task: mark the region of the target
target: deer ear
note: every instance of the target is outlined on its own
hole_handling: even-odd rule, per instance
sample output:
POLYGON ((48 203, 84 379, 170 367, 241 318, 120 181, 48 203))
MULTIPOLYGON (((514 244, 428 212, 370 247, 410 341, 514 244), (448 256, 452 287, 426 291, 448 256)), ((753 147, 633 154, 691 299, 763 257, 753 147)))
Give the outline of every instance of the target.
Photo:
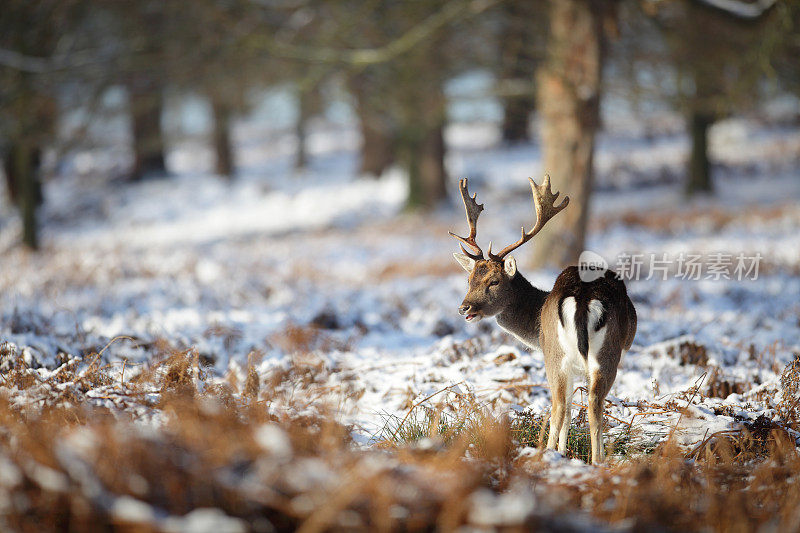
POLYGON ((474 267, 476 262, 471 258, 464 254, 460 253, 454 253, 453 256, 457 261, 467 272, 471 273, 474 267))
POLYGON ((513 256, 508 256, 504 261, 504 271, 509 277, 513 278, 517 271, 517 267, 516 262, 513 256))

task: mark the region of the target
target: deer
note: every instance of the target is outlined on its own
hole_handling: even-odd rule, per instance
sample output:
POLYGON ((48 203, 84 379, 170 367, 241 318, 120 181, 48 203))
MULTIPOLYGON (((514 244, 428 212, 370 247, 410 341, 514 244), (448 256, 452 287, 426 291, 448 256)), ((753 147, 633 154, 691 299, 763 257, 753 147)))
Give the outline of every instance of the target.
POLYGON ((555 449, 565 456, 575 380, 585 377, 588 385, 588 416, 591 444, 591 463, 597 464, 606 460, 603 439, 603 408, 605 399, 614 382, 622 356, 632 345, 637 327, 636 311, 622 280, 611 269, 582 278, 578 266, 569 266, 558 275, 550 292, 535 287, 518 271, 516 261, 510 253, 534 238, 547 222, 568 206, 570 197, 565 196, 559 205, 555 205, 560 192, 552 193, 549 175, 545 175, 540 186, 529 178, 537 220, 532 229, 526 233, 523 225, 521 238, 493 255, 490 241, 486 258, 476 242, 477 222, 484 205, 477 203, 477 194, 469 195, 467 178, 461 179, 459 186, 469 227, 468 237, 462 237, 450 232, 460 243, 461 253, 454 253, 455 260, 468 272, 468 291, 458 310, 467 322, 476 322, 484 318, 495 317, 498 326, 531 349, 541 348, 552 403, 547 449, 555 449))

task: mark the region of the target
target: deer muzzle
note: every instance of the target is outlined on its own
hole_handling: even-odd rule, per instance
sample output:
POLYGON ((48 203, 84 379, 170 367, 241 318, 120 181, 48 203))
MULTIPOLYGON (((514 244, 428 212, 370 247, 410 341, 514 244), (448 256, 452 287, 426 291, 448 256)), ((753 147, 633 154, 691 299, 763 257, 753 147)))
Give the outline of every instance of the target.
POLYGON ((475 321, 480 319, 480 315, 476 307, 471 304, 467 303, 463 303, 459 308, 459 314, 465 317, 466 322, 470 322, 475 321))

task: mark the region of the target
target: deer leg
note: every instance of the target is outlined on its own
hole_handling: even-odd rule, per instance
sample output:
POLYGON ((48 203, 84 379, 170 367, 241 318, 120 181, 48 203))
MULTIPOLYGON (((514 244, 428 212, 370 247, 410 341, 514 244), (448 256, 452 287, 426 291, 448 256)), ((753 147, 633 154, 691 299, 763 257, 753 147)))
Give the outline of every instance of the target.
POLYGON ((612 375, 605 375, 601 370, 597 370, 591 375, 590 382, 588 404, 588 418, 590 430, 591 444, 591 459, 593 464, 598 464, 604 460, 603 427, 603 405, 605 398, 609 391, 614 380, 616 372, 612 372, 612 375))
POLYGON ((559 434, 558 451, 562 454, 566 454, 569 428, 570 428, 572 407, 572 401, 574 389, 574 385, 572 377, 570 376, 566 378, 565 395, 565 403, 563 421, 559 434))
POLYGON ((564 420, 566 397, 566 384, 562 375, 550 383, 552 405, 550 417, 550 427, 549 436, 547 444, 547 448, 554 449, 558 446, 558 439, 564 420))

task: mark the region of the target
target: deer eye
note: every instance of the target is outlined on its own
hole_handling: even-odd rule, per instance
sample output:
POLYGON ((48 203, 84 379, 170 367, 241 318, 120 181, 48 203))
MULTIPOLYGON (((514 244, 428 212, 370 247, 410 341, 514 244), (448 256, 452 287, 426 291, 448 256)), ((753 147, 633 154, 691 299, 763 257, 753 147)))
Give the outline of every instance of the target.
POLYGON ((489 282, 489 287, 493 287, 498 285, 499 283, 500 282, 496 280, 489 282))

